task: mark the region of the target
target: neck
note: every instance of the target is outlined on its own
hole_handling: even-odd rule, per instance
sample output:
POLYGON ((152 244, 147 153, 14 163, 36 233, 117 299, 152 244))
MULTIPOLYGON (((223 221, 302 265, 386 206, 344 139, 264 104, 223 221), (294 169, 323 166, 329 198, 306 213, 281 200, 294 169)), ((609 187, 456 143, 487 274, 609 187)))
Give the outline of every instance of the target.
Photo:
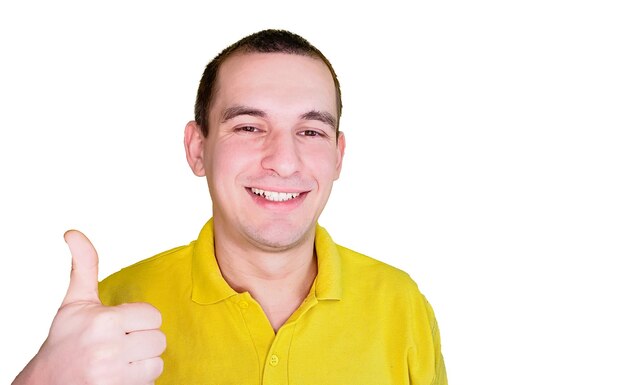
POLYGON ((275 331, 286 322, 290 315, 297 309, 308 294, 317 274, 317 261, 314 250, 314 233, 298 245, 288 249, 274 250, 268 250, 236 242, 229 242, 228 237, 223 237, 215 233, 215 254, 222 274, 227 283, 237 292, 248 292, 260 304, 273 327, 275 331))

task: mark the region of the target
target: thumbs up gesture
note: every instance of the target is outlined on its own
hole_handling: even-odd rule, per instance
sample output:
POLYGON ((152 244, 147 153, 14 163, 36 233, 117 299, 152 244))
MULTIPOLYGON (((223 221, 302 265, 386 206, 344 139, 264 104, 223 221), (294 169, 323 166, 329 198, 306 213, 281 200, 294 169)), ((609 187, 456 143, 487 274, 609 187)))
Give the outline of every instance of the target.
POLYGON ((163 362, 160 356, 165 349, 165 336, 159 329, 161 322, 161 316, 158 310, 148 303, 128 303, 113 307, 104 306, 100 301, 98 295, 98 256, 91 242, 80 232, 71 230, 64 235, 72 255, 72 267, 69 288, 60 308, 52 323, 48 337, 37 354, 14 381, 12 385, 33 384, 153 384, 163 369, 163 362))

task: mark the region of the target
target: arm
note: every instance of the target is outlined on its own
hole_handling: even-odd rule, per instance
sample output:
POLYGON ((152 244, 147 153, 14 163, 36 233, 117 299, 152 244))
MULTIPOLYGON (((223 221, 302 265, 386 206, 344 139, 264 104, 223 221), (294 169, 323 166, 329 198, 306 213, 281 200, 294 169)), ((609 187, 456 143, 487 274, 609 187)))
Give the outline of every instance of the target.
POLYGON ((438 325, 432 308, 425 297, 421 296, 421 306, 418 306, 417 325, 416 337, 417 335, 416 347, 409 352, 409 372, 411 384, 420 385, 448 385, 447 374, 441 348, 440 335, 438 325))
POLYGON ((434 349, 435 353, 435 375, 432 382, 432 385, 448 385, 447 374, 443 357, 441 350, 440 332, 438 326, 433 310, 430 304, 425 300, 429 317, 429 320, 432 327, 432 332, 434 349))

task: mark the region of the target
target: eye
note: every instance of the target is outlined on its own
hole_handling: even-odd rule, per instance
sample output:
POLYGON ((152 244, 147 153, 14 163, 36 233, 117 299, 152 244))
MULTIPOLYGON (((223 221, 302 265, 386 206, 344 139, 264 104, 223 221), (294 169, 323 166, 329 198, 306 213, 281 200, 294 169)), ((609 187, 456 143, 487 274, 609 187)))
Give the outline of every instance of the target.
POLYGON ((306 136, 313 137, 320 136, 324 136, 326 135, 322 132, 314 130, 305 130, 301 132, 301 135, 306 136))
POLYGON ((257 127, 253 126, 240 126, 235 129, 235 131, 239 132, 250 133, 258 132, 259 130, 257 127))

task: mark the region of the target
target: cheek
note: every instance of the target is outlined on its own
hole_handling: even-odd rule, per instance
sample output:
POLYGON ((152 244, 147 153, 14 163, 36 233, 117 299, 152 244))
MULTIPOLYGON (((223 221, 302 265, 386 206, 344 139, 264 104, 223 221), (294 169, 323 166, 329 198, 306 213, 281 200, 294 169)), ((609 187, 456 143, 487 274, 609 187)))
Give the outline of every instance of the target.
POLYGON ((302 159, 307 166, 307 169, 313 174, 320 184, 332 183, 337 177, 337 162, 338 160, 336 152, 332 149, 324 148, 320 148, 315 150, 306 152, 302 159))
POLYGON ((226 180, 235 178, 240 172, 250 169, 249 163, 251 162, 251 157, 246 155, 246 154, 250 155, 250 151, 245 149, 240 143, 229 143, 225 142, 218 145, 211 149, 208 154, 209 156, 205 158, 209 160, 206 166, 209 169, 214 180, 219 180, 221 184, 226 180))

